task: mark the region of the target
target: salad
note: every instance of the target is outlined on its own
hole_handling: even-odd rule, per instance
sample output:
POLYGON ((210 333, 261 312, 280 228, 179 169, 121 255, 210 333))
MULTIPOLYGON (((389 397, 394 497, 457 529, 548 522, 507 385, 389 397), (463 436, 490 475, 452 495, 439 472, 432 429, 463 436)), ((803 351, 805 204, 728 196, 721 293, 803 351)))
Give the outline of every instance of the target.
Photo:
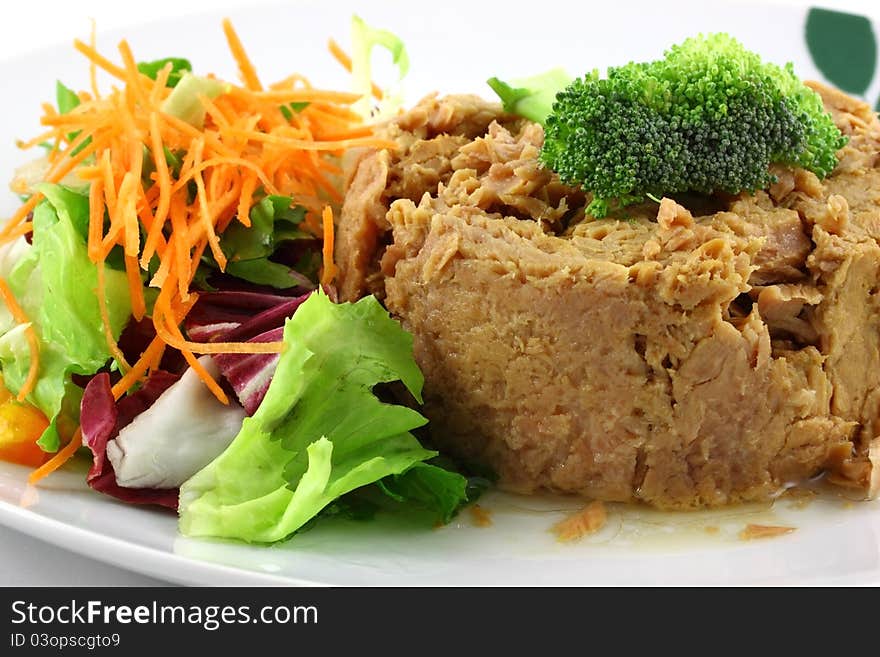
POLYGON ((29 482, 36 484, 79 453, 91 459, 88 486, 127 503, 160 505, 178 511, 183 534, 268 542, 284 539, 323 515, 368 516, 379 509, 417 508, 444 523, 475 493, 467 478, 444 463, 412 433, 428 421, 401 396, 420 402, 423 377, 413 358, 412 338, 372 296, 351 304, 335 301, 334 214, 342 201, 340 157, 349 149, 395 147, 373 133, 375 109, 388 111, 396 99, 370 82, 369 59, 374 45, 389 49, 403 76, 408 64, 401 41, 354 18, 351 58, 331 40, 330 52, 353 73, 357 92, 320 89, 298 74, 268 85, 259 76, 229 20, 222 27, 242 81, 236 84, 196 72, 186 58, 139 61, 124 40, 114 61, 97 50, 95 40, 73 44, 90 66, 90 89, 76 92, 58 81, 55 105, 43 105, 43 133, 18 146, 43 153, 17 172, 12 184, 23 204, 0 229, 0 369, 2 376, 0 458, 33 467, 29 482), (98 70, 116 79, 109 92, 98 88, 98 70))

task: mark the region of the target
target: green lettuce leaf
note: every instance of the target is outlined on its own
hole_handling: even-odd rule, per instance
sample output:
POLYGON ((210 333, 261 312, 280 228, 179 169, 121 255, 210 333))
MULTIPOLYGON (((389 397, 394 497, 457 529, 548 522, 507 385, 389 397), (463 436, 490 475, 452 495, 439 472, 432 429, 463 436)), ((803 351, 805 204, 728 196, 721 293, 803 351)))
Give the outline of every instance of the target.
POLYGON ((251 226, 247 227, 236 221, 223 233, 220 244, 224 253, 230 261, 238 261, 262 258, 271 255, 282 242, 312 237, 297 227, 305 219, 305 208, 293 205, 291 197, 271 195, 265 197, 251 208, 250 214, 251 226))
POLYGON ((392 63, 396 66, 399 76, 397 85, 387 89, 379 110, 379 116, 390 116, 401 106, 403 99, 400 83, 409 71, 409 56, 403 41, 397 36, 388 30, 373 28, 358 16, 354 15, 351 21, 352 73, 354 92, 362 95, 361 99, 354 104, 353 109, 367 118, 371 116, 371 95, 372 83, 371 62, 373 49, 378 46, 389 52, 392 58, 392 63))
POLYGON ((456 466, 442 457, 437 457, 428 462, 417 463, 402 474, 388 476, 372 485, 357 489, 332 502, 306 524, 300 531, 310 528, 326 518, 334 517, 357 521, 373 520, 382 512, 406 516, 415 522, 448 523, 465 502, 470 503, 476 500, 489 485, 488 480, 473 476, 466 479, 457 472, 456 466))
POLYGON ((454 473, 430 473, 422 462, 437 454, 422 447, 410 431, 427 423, 424 417, 410 408, 381 402, 371 391, 375 385, 399 380, 420 402, 423 378, 412 356, 412 337, 396 323, 372 296, 353 304, 334 304, 320 291, 313 294, 284 325, 284 348, 267 394, 256 413, 245 421, 240 433, 225 452, 182 486, 180 498, 180 529, 186 535, 228 537, 254 542, 272 542, 288 537, 338 498, 354 490, 394 475, 403 476, 385 487, 399 496, 432 497, 423 489, 440 485, 434 497, 443 499, 443 510, 450 508, 457 490, 456 508, 465 498, 465 479, 454 473))
MULTIPOLYGON (((46 198, 34 210, 32 245, 24 247, 8 274, 8 282, 19 303, 34 325, 40 345, 40 368, 36 386, 27 399, 45 413, 52 423, 39 444, 48 451, 57 451, 59 414, 62 408, 77 414, 80 389, 71 382, 71 374, 92 374, 105 365, 111 356, 103 332, 97 295, 97 269, 88 257, 86 239, 88 216, 88 197, 59 185, 42 184, 37 188, 46 198)), ((24 326, 16 326, 4 307, 0 313, 0 366, 6 386, 15 393, 21 389, 31 364, 24 326)), ((125 273, 108 267, 105 274, 107 307, 114 337, 118 337, 131 315, 129 292, 125 273)))
POLYGON ((297 275, 296 271, 285 265, 271 261, 267 258, 259 258, 257 259, 227 263, 226 273, 246 281, 257 284, 270 286, 279 289, 287 289, 292 287, 299 286, 310 288, 314 286, 311 281, 297 275))
MULTIPOLYGON (((252 207, 250 212, 251 226, 247 227, 236 221, 221 235, 220 246, 227 258, 226 273, 252 283, 283 289, 298 287, 313 288, 320 262, 312 262, 305 257, 292 268, 270 260, 269 257, 285 244, 297 240, 313 240, 312 235, 300 229, 299 224, 305 219, 305 208, 295 205, 289 196, 268 195, 252 207)), ((208 268, 219 269, 209 254, 203 259, 208 268)))
POLYGON ((152 79, 156 80, 160 71, 168 64, 171 63, 171 71, 167 79, 166 86, 173 88, 177 86, 184 74, 192 72, 192 66, 189 60, 182 58, 165 58, 147 62, 141 62, 137 64, 137 70, 152 79))
POLYGON ((59 81, 56 81, 56 100, 58 108, 59 114, 66 114, 76 107, 80 105, 80 100, 77 94, 72 90, 59 81))
POLYGON ((376 483, 379 488, 396 502, 419 507, 430 511, 441 521, 445 523, 449 522, 465 499, 470 500, 467 493, 468 481, 458 473, 427 463, 417 463, 402 474, 390 476, 376 483))
MULTIPOLYGON (((72 90, 59 81, 56 81, 56 100, 59 113, 63 115, 68 113, 81 104, 79 96, 72 90)), ((75 155, 84 148, 91 142, 91 138, 88 138, 70 154, 75 155)), ((68 134, 68 139, 72 142, 79 134, 79 130, 68 134)))
POLYGON ((307 102, 292 102, 288 104, 280 106, 279 108, 282 114, 287 121, 291 121, 294 114, 298 113, 304 110, 310 104, 307 102))

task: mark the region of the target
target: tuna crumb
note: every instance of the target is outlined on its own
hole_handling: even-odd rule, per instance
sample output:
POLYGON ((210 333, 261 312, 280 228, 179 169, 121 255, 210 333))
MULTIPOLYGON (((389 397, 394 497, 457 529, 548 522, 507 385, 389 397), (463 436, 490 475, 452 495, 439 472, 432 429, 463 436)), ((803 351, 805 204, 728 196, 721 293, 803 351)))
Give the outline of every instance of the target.
POLYGON ((556 534, 558 541, 563 542, 575 541, 585 536, 599 531, 606 523, 607 515, 603 502, 595 500, 578 512, 567 517, 554 525, 551 530, 556 534))
POLYGON ((490 527, 493 523, 490 512, 476 503, 470 507, 471 520, 474 526, 479 527, 490 527))
POLYGON ((796 531, 794 527, 780 526, 773 526, 753 524, 748 524, 739 534, 740 540, 750 540, 755 539, 776 537, 796 531))
POLYGON ((709 534, 714 534, 712 535, 719 533, 720 529, 719 527, 715 526, 706 526, 704 529, 705 532, 709 534))
POLYGON ((798 508, 804 508, 810 504, 817 495, 817 492, 811 489, 798 487, 792 487, 783 492, 780 498, 791 501, 793 507, 798 508))

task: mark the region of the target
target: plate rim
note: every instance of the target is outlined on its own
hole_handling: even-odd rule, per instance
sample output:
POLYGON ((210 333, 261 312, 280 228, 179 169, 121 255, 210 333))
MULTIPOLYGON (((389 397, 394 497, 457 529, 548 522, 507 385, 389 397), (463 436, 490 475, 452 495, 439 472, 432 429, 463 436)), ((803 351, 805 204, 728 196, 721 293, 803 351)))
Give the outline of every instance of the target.
MULTIPOLYGON (((312 587, 345 586, 312 580, 298 575, 279 575, 190 557, 115 536, 105 535, 0 499, 0 525, 68 551, 99 562, 113 565, 128 571, 159 579, 172 585, 203 586, 263 586, 312 587)), ((234 16, 252 8, 244 3, 234 7, 207 9, 190 13, 176 19, 166 17, 142 21, 98 32, 98 38, 107 39, 134 31, 154 29, 175 20, 194 21, 205 17, 234 16)), ((853 585, 880 586, 880 565, 861 582, 849 581, 858 575, 819 574, 795 585, 816 586, 853 585)), ((721 5, 783 8, 792 12, 806 11, 811 7, 825 7, 820 0, 797 5, 776 0, 761 2, 757 0, 722 0, 721 5)), ((0 69, 11 67, 40 54, 48 54, 69 46, 68 42, 60 41, 19 52, 0 59, 0 69)), ((314 0, 261 0, 255 7, 275 7, 289 11, 299 8, 320 4, 314 0)), ((857 12, 868 19, 880 30, 880 9, 833 8, 839 11, 857 12)), ((702 6, 697 0, 672 0, 673 7, 702 6)), ((647 0, 627 0, 626 4, 635 7, 648 4, 647 0)), ((260 550, 269 549, 264 546, 247 546, 260 550)), ((403 580, 396 585, 406 587, 407 583, 403 580)), ((583 582, 573 586, 590 586, 583 582)))
POLYGON ((189 557, 112 536, 103 535, 93 530, 83 528, 10 503, 0 499, 0 524, 14 530, 60 548, 99 562, 111 564, 119 568, 176 584, 191 586, 258 586, 325 587, 330 585, 299 577, 280 576, 189 557))

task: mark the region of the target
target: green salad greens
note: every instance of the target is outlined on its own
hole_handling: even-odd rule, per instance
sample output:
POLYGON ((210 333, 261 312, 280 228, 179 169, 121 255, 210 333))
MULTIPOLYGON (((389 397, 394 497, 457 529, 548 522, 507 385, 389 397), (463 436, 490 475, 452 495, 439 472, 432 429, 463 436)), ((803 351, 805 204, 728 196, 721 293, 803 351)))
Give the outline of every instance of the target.
POLYGON ((424 379, 412 357, 412 339, 371 296, 353 304, 333 304, 324 293, 313 293, 284 326, 284 349, 264 400, 226 451, 182 486, 180 500, 180 529, 186 535, 236 538, 254 542, 273 542, 291 535, 336 499, 358 488, 381 481, 390 496, 413 501, 436 510, 440 519, 447 519, 466 499, 466 478, 424 462, 437 454, 423 447, 411 432, 428 421, 409 407, 381 402, 373 391, 375 385, 399 380, 419 402, 424 379))
MULTIPOLYGON (((4 304, 0 304, 0 393, 15 409, 0 434, 0 454, 18 454, 23 443, 36 481, 79 452, 92 458, 86 481, 91 488, 126 502, 177 509, 182 533, 265 543, 279 541, 327 516, 365 517, 379 511, 415 510, 430 523, 447 522, 476 493, 475 485, 418 440, 415 432, 428 422, 418 411, 424 379, 413 356, 413 339, 372 296, 355 303, 334 303, 332 254, 322 248, 334 235, 328 219, 339 200, 340 153, 353 146, 374 147, 377 141, 354 110, 355 96, 313 89, 295 76, 263 86, 229 22, 223 27, 244 83, 240 86, 194 73, 190 60, 174 56, 136 64, 123 53, 123 66, 114 68, 82 43, 77 47, 119 79, 108 93, 76 91, 59 82, 55 86, 56 109, 44 109, 58 129, 27 143, 50 151, 19 170, 12 184, 24 202, 3 232, 0 266, 4 304)), ((355 17, 352 23, 353 76, 363 91, 363 116, 372 116, 370 58, 376 46, 389 51, 402 79, 409 59, 400 39, 355 17)), ((389 93, 379 109, 395 108, 401 99, 389 93)))
MULTIPOLYGON (((82 390, 71 381, 74 374, 89 375, 104 366, 111 357, 107 341, 102 331, 101 311, 96 293, 98 272, 88 255, 86 244, 89 213, 88 197, 59 185, 40 185, 39 190, 46 198, 34 210, 32 244, 23 246, 21 254, 9 271, 1 272, 26 314, 32 321, 39 340, 40 354, 40 370, 36 385, 28 400, 43 412, 51 423, 39 442, 45 451, 55 452, 59 445, 59 414, 65 406, 71 409, 69 421, 77 421, 82 390)), ((15 393, 22 387, 30 366, 30 357, 24 325, 16 326, 5 306, 0 309, 0 363, 5 385, 15 393)), ((107 267, 105 272, 106 306, 114 338, 118 338, 131 314, 131 304, 125 273, 107 267)))

